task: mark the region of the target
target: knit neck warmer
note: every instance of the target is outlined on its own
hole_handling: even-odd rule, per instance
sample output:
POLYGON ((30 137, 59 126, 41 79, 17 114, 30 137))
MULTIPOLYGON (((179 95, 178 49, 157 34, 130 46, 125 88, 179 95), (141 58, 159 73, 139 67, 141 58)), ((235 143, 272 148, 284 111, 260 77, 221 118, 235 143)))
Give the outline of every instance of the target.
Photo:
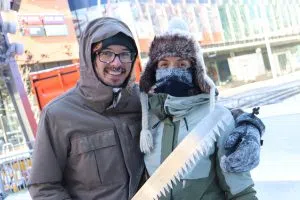
POLYGON ((167 114, 176 117, 182 117, 184 116, 197 107, 197 106, 209 103, 209 94, 200 94, 198 95, 186 97, 175 97, 168 95, 166 100, 164 104, 164 109, 167 114))

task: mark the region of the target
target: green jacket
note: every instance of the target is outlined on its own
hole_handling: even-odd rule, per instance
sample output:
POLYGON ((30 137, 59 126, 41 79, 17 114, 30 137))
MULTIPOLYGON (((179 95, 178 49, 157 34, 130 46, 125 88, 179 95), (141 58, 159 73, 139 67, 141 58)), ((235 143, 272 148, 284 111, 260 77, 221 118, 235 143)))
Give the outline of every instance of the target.
MULTIPOLYGON (((152 175, 162 162, 195 126, 201 120, 209 113, 209 102, 208 95, 202 94, 190 97, 174 97, 163 94, 154 94, 149 96, 150 128, 154 138, 154 149, 148 154, 144 155, 145 164, 150 175, 152 175)), ((255 195, 256 193, 253 187, 253 182, 249 173, 228 173, 221 171, 220 164, 221 157, 225 155, 226 151, 222 147, 222 143, 231 130, 226 130, 218 137, 216 142, 211 145, 206 156, 201 157, 194 168, 192 169, 182 177, 180 183, 176 185, 167 197, 162 197, 163 200, 221 200, 225 199, 248 200, 257 199, 255 195)), ((222 106, 216 105, 216 109, 226 109, 222 106)))

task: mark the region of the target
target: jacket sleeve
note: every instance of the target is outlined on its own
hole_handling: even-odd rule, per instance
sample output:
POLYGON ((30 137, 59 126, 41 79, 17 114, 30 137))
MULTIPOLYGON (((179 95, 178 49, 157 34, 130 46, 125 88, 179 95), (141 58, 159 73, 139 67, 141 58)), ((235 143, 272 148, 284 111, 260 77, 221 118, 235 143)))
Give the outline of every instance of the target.
POLYGON ((62 186, 61 183, 46 183, 44 184, 33 184, 29 186, 29 191, 31 196, 33 200, 71 200, 70 196, 69 195, 62 186))
POLYGON ((231 200, 255 200, 259 199, 256 196, 256 192, 253 187, 254 187, 254 183, 251 177, 250 172, 246 172, 236 173, 226 172, 221 169, 220 164, 222 161, 227 152, 224 147, 224 145, 225 139, 230 132, 230 130, 227 130, 219 137, 216 150, 217 150, 216 163, 216 171, 218 179, 220 186, 222 189, 226 194, 226 199, 231 200))
POLYGON ((34 149, 33 156, 32 167, 30 175, 29 184, 29 192, 33 200, 60 200, 71 199, 69 194, 66 191, 62 184, 63 174, 63 170, 65 167, 67 156, 68 143, 66 138, 61 138, 63 133, 58 134, 58 133, 54 117, 50 117, 46 109, 42 113, 39 123, 34 149))
POLYGON ((250 172, 236 173, 229 173, 223 172, 220 166, 219 158, 217 158, 216 167, 218 179, 220 185, 223 191, 225 191, 227 200, 259 200, 256 196, 256 192, 254 188, 254 184, 250 174, 250 172))

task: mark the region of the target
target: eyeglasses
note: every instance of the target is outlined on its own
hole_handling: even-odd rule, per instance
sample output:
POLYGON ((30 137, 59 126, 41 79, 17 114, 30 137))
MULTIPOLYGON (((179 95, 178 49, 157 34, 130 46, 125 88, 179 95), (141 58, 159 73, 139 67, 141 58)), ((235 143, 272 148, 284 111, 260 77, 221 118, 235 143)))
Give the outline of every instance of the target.
POLYGON ((113 62, 116 56, 119 58, 120 62, 125 63, 130 63, 134 61, 136 54, 135 52, 122 52, 118 54, 115 53, 111 51, 100 51, 102 52, 97 52, 96 55, 98 55, 99 59, 100 62, 109 63, 113 62))

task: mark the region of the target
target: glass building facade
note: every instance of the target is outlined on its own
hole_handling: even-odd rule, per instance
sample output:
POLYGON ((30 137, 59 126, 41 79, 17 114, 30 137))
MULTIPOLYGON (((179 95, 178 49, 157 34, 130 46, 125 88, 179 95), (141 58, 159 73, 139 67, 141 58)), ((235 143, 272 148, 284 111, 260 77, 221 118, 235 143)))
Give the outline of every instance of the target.
MULTIPOLYGON (((88 0, 69 0, 69 4, 75 24, 76 33, 78 37, 84 29, 87 22, 99 17, 106 16, 118 18, 127 23, 134 34, 137 42, 140 48, 140 52, 143 65, 147 60, 147 54, 149 45, 155 34, 159 34, 165 31, 169 20, 175 16, 180 17, 186 21, 189 27, 190 31, 199 41, 204 50, 208 73, 217 84, 226 84, 234 80, 247 82, 249 81, 262 80, 293 72, 300 69, 300 65, 299 48, 300 40, 296 38, 300 35, 300 0, 292 0, 288 2, 283 0, 88 0), (251 79, 249 77, 252 72, 251 79)), ((236 85, 243 84, 239 81, 236 85)))
POLYGON ((169 20, 174 16, 179 16, 186 20, 192 33, 199 39, 202 44, 215 44, 246 40, 263 37, 265 30, 272 36, 283 36, 292 34, 296 34, 300 32, 300 2, 295 0, 288 3, 282 0, 272 1, 242 0, 118 0, 91 0, 87 1, 79 0, 69 0, 69 4, 76 24, 76 30, 78 37, 89 20, 104 16, 110 16, 118 18, 129 24, 131 29, 135 31, 139 39, 152 39, 154 35, 163 32, 166 28, 169 20))

